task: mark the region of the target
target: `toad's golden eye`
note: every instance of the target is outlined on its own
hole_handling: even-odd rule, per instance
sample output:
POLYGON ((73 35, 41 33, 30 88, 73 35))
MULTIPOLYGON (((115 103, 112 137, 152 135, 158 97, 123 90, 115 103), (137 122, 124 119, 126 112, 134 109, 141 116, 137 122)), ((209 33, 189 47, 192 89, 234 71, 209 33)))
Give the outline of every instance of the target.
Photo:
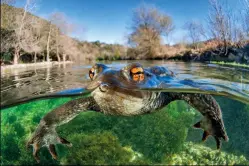
POLYGON ((89 76, 91 80, 93 80, 95 73, 95 69, 93 68, 92 67, 89 71, 89 76))
POLYGON ((144 80, 144 71, 142 67, 135 67, 130 70, 131 76, 133 81, 139 82, 144 80))

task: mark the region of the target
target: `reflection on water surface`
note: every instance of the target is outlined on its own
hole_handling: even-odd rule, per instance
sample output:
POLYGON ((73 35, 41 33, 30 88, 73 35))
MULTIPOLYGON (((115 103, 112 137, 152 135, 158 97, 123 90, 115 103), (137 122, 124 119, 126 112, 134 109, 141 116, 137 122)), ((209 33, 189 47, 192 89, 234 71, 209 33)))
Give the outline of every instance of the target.
MULTIPOLYGON (((71 148, 60 145, 56 147, 59 158, 57 161, 52 159, 46 148, 42 148, 39 154, 41 157, 41 164, 52 164, 56 165, 67 164, 96 164, 186 164, 222 164, 220 165, 229 164, 249 164, 249 145, 248 141, 249 135, 248 131, 249 125, 249 105, 227 98, 215 96, 221 108, 227 133, 230 139, 228 143, 223 143, 222 150, 220 151, 215 150, 215 140, 210 136, 205 144, 200 142, 203 131, 191 128, 193 124, 200 120, 201 116, 197 111, 182 101, 177 101, 170 104, 161 111, 155 113, 142 116, 127 117, 113 116, 108 116, 94 112, 87 112, 81 114, 67 124, 63 125, 58 128, 58 133, 72 142, 75 145, 71 148)), ((17 70, 1 74, 1 95, 2 103, 41 94, 47 94, 63 90, 82 87, 89 81, 88 76, 88 71, 92 64, 83 65, 71 64, 55 66, 51 68, 45 68, 33 69, 21 71, 17 70)), ((1 110, 1 165, 24 165, 37 164, 33 158, 31 149, 26 150, 25 145, 32 132, 34 131, 41 118, 48 112, 68 101, 72 100, 72 98, 58 98, 31 102, 10 108, 1 110)), ((166 66, 171 70, 175 72, 178 78, 222 85, 229 87, 244 93, 248 94, 249 72, 244 69, 238 69, 213 65, 194 63, 171 62, 157 61, 140 61, 145 67, 155 65, 166 66)), ((118 68, 125 66, 125 62, 107 62, 108 65, 118 68)))
MULTIPOLYGON (((51 66, 37 69, 33 67, 28 70, 18 69, 14 69, 1 74, 1 104, 10 103, 14 102, 19 99, 35 96, 42 94, 47 94, 60 91, 60 90, 78 88, 84 87, 89 82, 88 71, 93 64, 62 64, 61 65, 51 66)), ((192 80, 216 89, 216 91, 225 91, 244 99, 249 103, 249 69, 244 69, 231 67, 227 67, 210 64, 192 63, 177 62, 157 61, 139 61, 144 67, 148 67, 156 65, 166 67, 176 73, 176 78, 179 80, 190 79, 192 80)), ((133 61, 117 62, 102 62, 110 66, 116 68, 120 68, 133 61)), ((169 88, 168 83, 162 88, 169 88)), ((174 89, 174 86, 170 87, 174 89)))

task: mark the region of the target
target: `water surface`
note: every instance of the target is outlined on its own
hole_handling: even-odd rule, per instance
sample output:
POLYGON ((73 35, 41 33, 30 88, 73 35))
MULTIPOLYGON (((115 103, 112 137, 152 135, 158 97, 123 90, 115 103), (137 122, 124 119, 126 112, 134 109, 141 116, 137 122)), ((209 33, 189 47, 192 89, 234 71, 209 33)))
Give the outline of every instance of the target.
MULTIPOLYGON (((144 67, 148 67, 156 65, 166 67, 171 70, 176 74, 175 80, 169 82, 165 81, 161 81, 165 84, 160 84, 160 88, 157 88, 145 85, 143 88, 147 90, 174 91, 181 91, 185 90, 186 92, 190 91, 214 94, 227 96, 231 98, 239 100, 243 102, 249 103, 249 69, 244 68, 228 67, 213 64, 193 63, 178 62, 158 61, 139 61, 144 67), (194 81, 194 83, 198 83, 198 86, 189 85, 184 83, 180 83, 179 81, 187 79, 194 81)), ((37 96, 43 94, 48 94, 62 90, 69 89, 82 88, 89 82, 88 71, 94 63, 92 64, 65 64, 53 66, 49 66, 37 69, 34 67, 27 70, 23 69, 15 69, 2 73, 1 74, 1 105, 9 103, 15 103, 15 101, 29 97, 37 96)), ((118 69, 133 61, 117 61, 115 62, 103 62, 109 66, 118 69)))
MULTIPOLYGON (((41 164, 44 165, 50 164, 57 165, 86 165, 109 164, 113 165, 122 164, 170 164, 185 165, 208 164, 212 165, 216 164, 223 165, 240 164, 249 165, 249 144, 248 140, 249 136, 248 130, 249 126, 249 105, 245 104, 248 99, 249 72, 247 69, 207 64, 158 61, 139 61, 146 67, 156 65, 165 66, 176 73, 177 80, 181 80, 190 79, 202 86, 197 89, 191 85, 192 90, 203 90, 203 88, 210 92, 210 88, 227 92, 228 96, 224 97, 220 96, 214 96, 221 108, 227 133, 230 139, 229 142, 224 142, 221 151, 217 151, 215 141, 213 137, 209 137, 206 143, 201 142, 203 130, 193 129, 191 126, 201 119, 200 113, 182 101, 177 101, 173 102, 158 112, 151 114, 131 117, 109 116, 94 112, 88 112, 82 113, 67 124, 60 126, 57 130, 59 135, 66 138, 74 144, 71 149, 61 145, 55 146, 58 153, 58 160, 53 160, 48 151, 45 147, 40 150, 41 164), (243 99, 244 103, 234 99, 243 99), (229 99, 231 94, 234 96, 229 99)), ((19 69, 1 73, 1 104, 14 103, 18 100, 33 97, 44 94, 50 94, 67 89, 83 88, 89 81, 88 71, 92 64, 67 64, 50 67, 38 68, 31 68, 28 70, 19 69)), ((27 149, 24 147, 27 141, 36 128, 40 120, 46 113, 77 97, 69 97, 65 98, 61 98, 38 100, 1 110, 1 165, 34 165, 37 163, 33 158, 31 148, 27 149)), ((120 62, 105 62, 107 65, 119 69, 132 61, 122 61, 120 62)), ((152 89, 155 90, 163 90, 167 91, 177 87, 186 89, 190 86, 175 84, 171 87, 167 87, 171 84, 163 84, 165 89, 152 89)))

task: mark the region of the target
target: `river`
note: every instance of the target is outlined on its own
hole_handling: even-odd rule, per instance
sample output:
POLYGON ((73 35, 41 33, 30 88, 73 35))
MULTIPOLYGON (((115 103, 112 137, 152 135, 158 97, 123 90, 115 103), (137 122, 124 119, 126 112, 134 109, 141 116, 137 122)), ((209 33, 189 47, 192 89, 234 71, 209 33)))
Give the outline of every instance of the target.
MULTIPOLYGON (((78 142, 71 150, 62 146, 57 147, 60 157, 58 161, 52 160, 48 152, 44 149, 40 152, 42 164, 51 163, 58 165, 63 164, 156 164, 242 164, 249 164, 249 145, 248 141, 249 115, 249 69, 212 64, 158 61, 138 61, 145 67, 150 67, 156 65, 166 67, 175 73, 176 80, 164 84, 158 89, 150 87, 145 87, 141 90, 177 91, 187 90, 213 94, 221 107, 226 128, 230 140, 226 143, 224 142, 221 152, 215 151, 215 143, 214 139, 210 137, 205 143, 200 143, 202 132, 191 127, 201 116, 198 112, 182 101, 175 102, 171 104, 162 111, 151 115, 141 116, 132 118, 100 115, 96 113, 84 113, 67 124, 58 129, 62 135, 68 137, 73 142, 78 142), (182 84, 181 80, 191 80, 198 84, 185 85, 182 84)), ((88 72, 92 64, 63 64, 51 66, 45 66, 41 68, 32 67, 28 69, 13 69, 1 73, 1 105, 11 104, 21 100, 30 98, 45 94, 49 95, 64 90, 81 88, 87 85, 89 81, 88 72)), ((24 145, 27 139, 34 130, 40 119, 48 112, 54 108, 72 99, 72 97, 51 99, 34 101, 1 110, 1 143, 1 164, 35 164, 32 153, 25 150, 24 145)), ((108 66, 119 69, 133 61, 102 61, 108 66)))

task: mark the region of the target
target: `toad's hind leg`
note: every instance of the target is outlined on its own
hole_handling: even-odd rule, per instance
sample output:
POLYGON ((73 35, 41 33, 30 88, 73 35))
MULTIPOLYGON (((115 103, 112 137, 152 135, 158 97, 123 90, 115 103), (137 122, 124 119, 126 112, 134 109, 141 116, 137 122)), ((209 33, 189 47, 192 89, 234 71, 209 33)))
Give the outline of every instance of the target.
POLYGON ((214 98, 210 95, 205 94, 185 93, 172 93, 172 98, 176 100, 183 100, 185 101, 192 106, 203 115, 203 119, 195 124, 194 127, 203 129, 204 131, 202 138, 202 141, 204 141, 209 137, 207 136, 212 135, 214 137, 216 141, 217 149, 221 149, 221 138, 222 138, 226 141, 228 141, 228 137, 225 130, 224 123, 222 117, 222 113, 220 108, 218 104, 214 98))

